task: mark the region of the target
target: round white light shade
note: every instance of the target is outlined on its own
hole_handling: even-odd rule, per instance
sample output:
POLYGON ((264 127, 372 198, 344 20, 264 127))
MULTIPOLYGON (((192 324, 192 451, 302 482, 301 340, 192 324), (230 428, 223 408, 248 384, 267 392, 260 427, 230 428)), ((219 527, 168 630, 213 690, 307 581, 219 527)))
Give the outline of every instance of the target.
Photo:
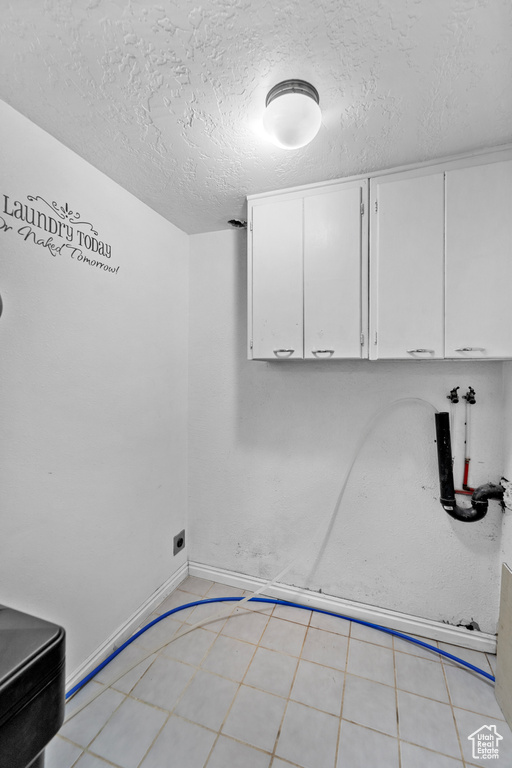
POLYGON ((310 142, 317 134, 321 124, 321 111, 319 105, 318 93, 314 87, 303 81, 291 80, 280 83, 269 92, 266 102, 267 106, 263 118, 263 124, 269 138, 276 146, 286 149, 296 149, 304 146, 310 142))

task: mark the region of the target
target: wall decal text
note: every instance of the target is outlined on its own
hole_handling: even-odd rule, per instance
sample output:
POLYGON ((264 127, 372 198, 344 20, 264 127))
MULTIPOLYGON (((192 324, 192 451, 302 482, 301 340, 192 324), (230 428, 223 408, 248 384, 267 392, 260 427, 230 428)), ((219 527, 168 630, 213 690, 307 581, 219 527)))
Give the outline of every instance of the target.
POLYGON ((12 200, 7 194, 3 195, 0 217, 0 232, 14 231, 26 241, 43 248, 54 257, 67 256, 74 260, 110 273, 118 274, 120 268, 95 258, 90 258, 90 253, 110 260, 112 253, 111 245, 100 239, 98 233, 90 222, 81 220, 80 213, 71 209, 67 203, 59 206, 55 201, 49 202, 40 196, 27 195, 27 200, 36 205, 29 205, 18 200, 12 200), (39 210, 38 201, 47 207, 43 210, 39 210), (79 227, 88 227, 87 233, 82 231, 79 227))

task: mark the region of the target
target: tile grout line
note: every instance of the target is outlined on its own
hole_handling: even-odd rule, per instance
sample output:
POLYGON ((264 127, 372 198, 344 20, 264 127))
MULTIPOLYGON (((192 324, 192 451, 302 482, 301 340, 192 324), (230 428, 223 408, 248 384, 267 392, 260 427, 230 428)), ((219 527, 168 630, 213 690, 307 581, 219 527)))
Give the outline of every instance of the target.
MULTIPOLYGON (((106 726, 110 721, 114 715, 124 703, 128 697, 127 695, 119 691, 115 691, 116 693, 120 693, 123 698, 107 718, 99 730, 87 744, 88 745, 83 746, 79 744, 78 745, 83 751, 89 750, 89 748, 96 739, 102 732, 106 726)), ((114 690, 110 686, 105 688, 98 697, 98 699, 108 690, 114 690)))
MULTIPOLYGON (((258 640, 258 644, 254 644, 254 651, 240 682, 238 683, 238 687, 234 696, 227 710, 223 720, 218 730, 213 744, 203 765, 203 768, 206 768, 220 737, 222 735, 222 730, 225 724, 240 690, 244 680, 255 656, 257 651, 260 646, 258 640)), ((267 620, 265 626, 260 635, 259 641, 261 639, 273 614, 275 605, 273 606, 271 612, 268 614, 259 614, 266 616, 267 620)), ((239 743, 249 746, 254 746, 241 741, 239 743)), ((223 734, 228 738, 227 734, 223 734)))
POLYGON ((395 692, 395 706, 396 722, 397 740, 398 762, 398 767, 401 768, 402 764, 402 759, 400 741, 400 719, 399 715, 398 688, 397 662, 395 644, 395 637, 391 635, 392 645, 391 643, 393 658, 394 688, 395 692))
MULTIPOLYGON (((168 712, 166 719, 152 741, 141 760, 139 761, 138 766, 140 767, 143 762, 146 758, 156 742, 156 741, 171 718, 176 707, 179 703, 183 695, 195 678, 200 667, 196 665, 189 665, 195 667, 196 670, 176 701, 172 710, 163 710, 164 712, 168 712)), ((167 646, 159 649, 155 659, 144 672, 136 683, 132 688, 130 692, 131 693, 141 680, 144 678, 146 674, 153 665, 162 652, 167 646)), ((149 703, 131 696, 132 700, 143 702, 141 703, 149 704, 149 703)), ((206 651, 201 659, 201 663, 207 653, 206 651)), ((216 633, 218 637, 220 630, 216 633)), ((183 621, 180 630, 183 626, 184 622, 183 621)), ((209 590, 213 584, 208 588, 209 590)), ((201 599, 205 599, 202 596, 201 599)))
POLYGON ((464 767, 466 765, 459 729, 457 723, 451 694, 446 673, 445 665, 442 660, 443 657, 439 657, 441 658, 441 666, 446 687, 447 690, 450 707, 458 743, 461 755, 461 759, 464 767))
POLYGON ((91 750, 86 750, 81 757, 85 755, 90 755, 95 758, 97 758, 102 761, 106 763, 106 765, 111 766, 115 768, 124 768, 120 764, 114 763, 110 760, 91 750))
MULTIPOLYGON (((67 768, 74 768, 84 755, 92 755, 93 757, 97 757, 105 762, 109 765, 111 765, 117 768, 123 768, 109 759, 108 759, 91 750, 87 747, 84 747, 68 738, 60 735, 61 734, 56 734, 54 738, 58 738, 67 744, 74 746, 81 750, 81 752, 67 768)), ((45 763, 46 766, 46 760, 45 763)))
POLYGON ((142 758, 138 763, 137 766, 140 766, 146 758, 149 752, 153 747, 156 741, 169 721, 172 715, 169 713, 165 719, 161 727, 158 731, 142 758))
POLYGON ((74 742, 72 742, 64 737, 59 737, 65 741, 70 743, 78 747, 82 750, 80 754, 78 756, 72 763, 70 767, 70 768, 74 768, 83 755, 86 754, 85 749, 86 748, 81 747, 74 742))
POLYGON ((335 753, 335 759, 334 766, 336 767, 338 763, 341 735, 342 720, 343 716, 344 699, 346 686, 348 663, 350 645, 352 628, 353 624, 349 621, 347 640, 347 647, 345 657, 345 663, 340 710, 339 718, 337 739, 335 753))
POLYGON ((118 764, 113 762, 106 758, 101 756, 97 753, 90 751, 87 749, 81 754, 77 760, 71 768, 75 768, 75 767, 80 759, 85 756, 90 755, 95 758, 102 760, 105 764, 114 768, 123 768, 118 764))
MULTIPOLYGON (((131 699, 153 707, 161 711, 168 713, 164 722, 138 764, 139 768, 155 744, 158 738, 173 715, 174 711, 180 702, 185 692, 190 686, 200 669, 200 665, 209 651, 206 651, 200 661, 199 666, 190 664, 189 666, 194 667, 195 671, 187 684, 179 696, 171 710, 166 710, 160 707, 157 707, 148 702, 129 695, 131 699)), ((132 687, 131 692, 145 676, 146 674, 160 656, 164 650, 171 641, 168 644, 158 650, 155 660, 149 666, 140 677, 136 684, 132 687)), ((225 623, 222 626, 216 634, 218 636, 225 623)), ((183 664, 187 662, 179 662, 183 664)), ((212 644, 215 643, 215 639, 212 644)))
POLYGON ((300 662, 310 627, 311 623, 312 611, 309 617, 308 624, 301 626, 306 626, 306 630, 304 636, 301 646, 300 652, 296 662, 296 666, 289 689, 288 694, 283 712, 278 729, 271 755, 271 764, 274 763, 277 756, 276 753, 277 746, 280 738, 284 721, 290 701, 290 697, 294 686, 300 662))
POLYGON ((281 761, 291 768, 304 768, 303 766, 299 766, 298 764, 288 760, 286 758, 278 757, 274 755, 271 756, 271 761, 268 768, 272 768, 276 759, 281 761))
POLYGON ((420 745, 407 739, 401 739, 402 742, 434 755, 449 759, 458 763, 462 762, 463 766, 466 766, 466 763, 464 759, 459 760, 459 758, 452 755, 447 755, 446 753, 440 752, 434 749, 420 745))
MULTIPOLYGON (((167 724, 170 720, 172 716, 172 710, 170 711, 164 709, 163 711, 168 713, 165 720, 152 741, 138 765, 139 766, 142 764, 155 744, 158 738, 167 724)), ((130 695, 134 689, 145 676, 159 657, 160 657, 167 646, 165 646, 157 652, 154 660, 143 673, 131 689, 128 695, 131 699, 146 704, 151 704, 130 695)), ((175 705, 176 706, 184 692, 188 687, 197 674, 198 669, 196 666, 196 671, 192 676, 189 682, 186 686, 175 705)), ((158 708, 153 705, 156 709, 162 710, 162 708, 158 708)))

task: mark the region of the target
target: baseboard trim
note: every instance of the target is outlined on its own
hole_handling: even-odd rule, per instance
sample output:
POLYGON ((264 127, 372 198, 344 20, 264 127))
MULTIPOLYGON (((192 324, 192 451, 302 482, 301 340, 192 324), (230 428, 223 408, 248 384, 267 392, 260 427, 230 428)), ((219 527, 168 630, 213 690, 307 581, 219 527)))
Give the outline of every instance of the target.
MULTIPOLYGON (((394 630, 435 640, 465 648, 496 654, 496 636, 482 632, 472 631, 423 618, 307 590, 278 583, 264 591, 266 596, 298 603, 320 609, 335 612, 351 618, 381 625, 394 630)), ((255 591, 265 585, 266 580, 203 564, 189 561, 189 574, 194 576, 251 591, 255 591)))
POLYGON ((150 615, 157 606, 188 577, 188 563, 184 563, 173 575, 150 596, 125 622, 75 670, 66 679, 66 691, 73 687, 133 634, 146 617, 150 615))
MULTIPOLYGON (((496 653, 496 635, 468 630, 439 622, 311 591, 305 589, 278 583, 266 589, 264 595, 340 614, 347 617, 381 625, 394 630, 435 640, 461 647, 489 653, 496 653)), ((195 562, 185 563, 158 589, 100 646, 75 670, 66 679, 66 690, 73 687, 134 633, 147 616, 190 575, 250 591, 258 590, 267 583, 264 579, 195 562)))

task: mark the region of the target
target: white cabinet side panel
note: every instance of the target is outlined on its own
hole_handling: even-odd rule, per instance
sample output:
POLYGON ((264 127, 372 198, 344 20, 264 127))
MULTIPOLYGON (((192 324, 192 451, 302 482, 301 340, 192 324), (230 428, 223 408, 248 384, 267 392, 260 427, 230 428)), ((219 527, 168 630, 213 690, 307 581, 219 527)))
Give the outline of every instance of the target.
POLYGON ((371 244, 370 277, 370 359, 436 359, 444 357, 444 173, 426 175, 398 174, 393 177, 382 177, 371 182, 370 207, 370 240, 371 244))
POLYGON ((512 729, 512 570, 503 562, 502 569, 502 574, 497 646, 496 693, 496 698, 509 725, 512 729))
POLYGON ((446 356, 458 358, 512 358, 512 160, 446 172, 446 356))
POLYGON ((305 357, 320 359, 345 358, 361 358, 362 313, 361 298, 361 210, 363 182, 326 193, 306 196, 304 200, 304 273, 305 311, 305 357))
POLYGON ((258 359, 286 359, 303 357, 303 269, 302 198, 272 201, 252 207, 253 222, 252 243, 252 326, 253 358, 258 359))

